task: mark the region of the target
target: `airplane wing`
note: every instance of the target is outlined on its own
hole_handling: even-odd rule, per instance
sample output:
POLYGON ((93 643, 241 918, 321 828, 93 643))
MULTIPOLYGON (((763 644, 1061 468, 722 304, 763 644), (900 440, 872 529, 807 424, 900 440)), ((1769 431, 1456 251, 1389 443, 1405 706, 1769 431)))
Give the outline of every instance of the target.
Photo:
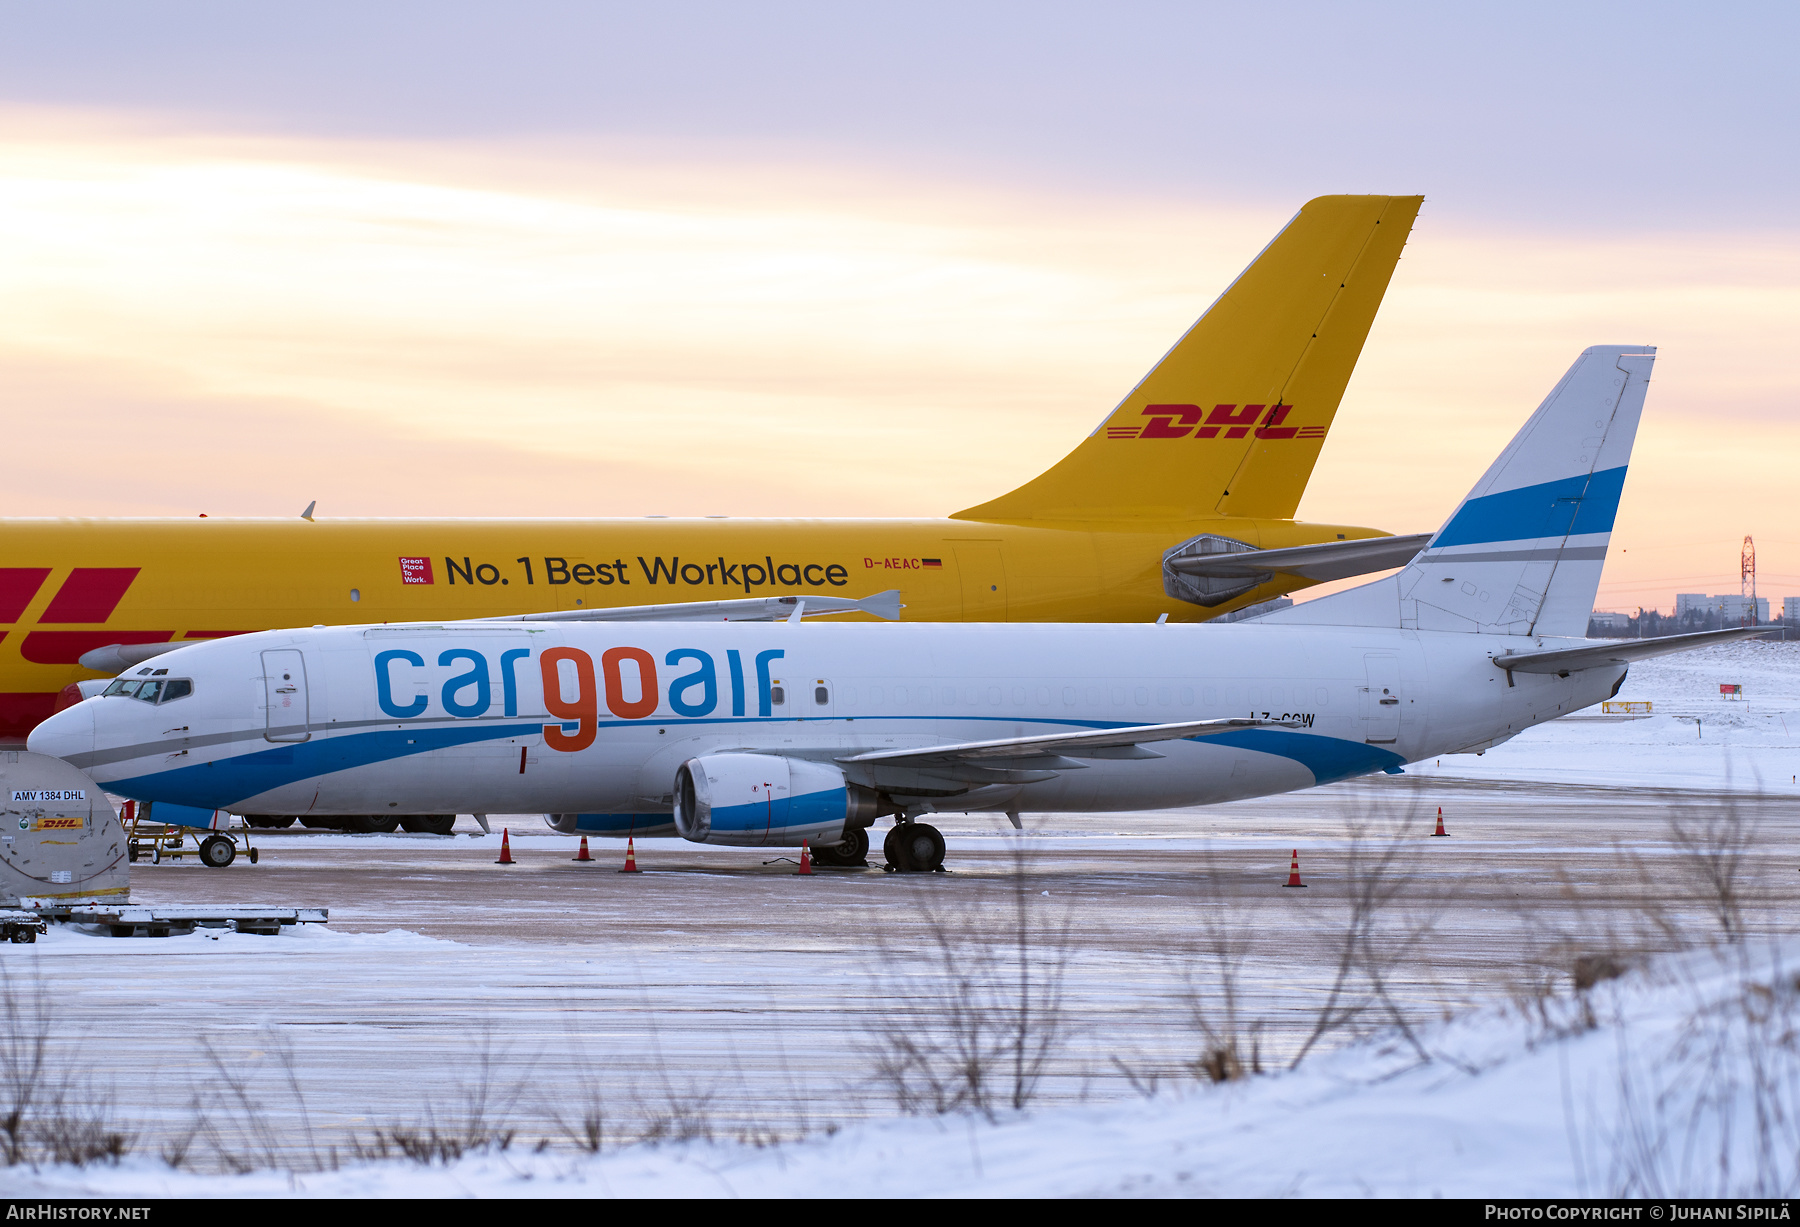
POLYGON ((1717 643, 1733 641, 1779 631, 1779 627, 1762 626, 1734 628, 1644 639, 1624 639, 1601 645, 1522 653, 1497 654, 1492 657, 1494 664, 1508 671, 1566 676, 1571 672, 1612 664, 1626 664, 1632 661, 1681 652, 1717 643))
POLYGON ((1169 568, 1184 574, 1207 578, 1253 578, 1282 572, 1320 583, 1407 565, 1425 546, 1434 533, 1408 535, 1328 542, 1291 548, 1183 556, 1169 560, 1169 568))
POLYGON ((1083 768, 1075 759, 1156 759, 1164 756, 1143 748, 1145 743, 1192 738, 1247 727, 1302 728, 1300 721, 1245 718, 1227 718, 968 742, 918 748, 876 751, 837 758, 838 763, 883 768, 906 768, 927 771, 955 770, 961 779, 970 768, 980 773, 974 778, 987 778, 988 773, 1047 778, 1056 771, 1083 768))
POLYGON ((802 618, 863 611, 885 620, 898 620, 901 607, 898 590, 889 590, 861 599, 816 595, 783 596, 544 612, 466 620, 479 623, 501 622, 792 621, 802 618))

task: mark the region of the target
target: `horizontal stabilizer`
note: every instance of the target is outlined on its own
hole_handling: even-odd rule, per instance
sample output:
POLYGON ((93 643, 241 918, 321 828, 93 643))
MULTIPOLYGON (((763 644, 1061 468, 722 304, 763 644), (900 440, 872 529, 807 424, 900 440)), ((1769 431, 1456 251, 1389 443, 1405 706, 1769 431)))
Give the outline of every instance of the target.
POLYGON ((887 590, 862 599, 814 595, 753 598, 546 612, 468 620, 474 622, 610 622, 789 621, 797 610, 803 618, 861 611, 891 622, 900 618, 899 590, 887 590))
POLYGON ((1619 664, 1697 649, 1716 643, 1736 641, 1778 631, 1779 627, 1742 627, 1636 640, 1620 640, 1582 647, 1522 653, 1497 654, 1492 658, 1495 664, 1508 671, 1563 675, 1585 669, 1619 664))
POLYGON ((1208 578, 1250 578, 1280 572, 1322 583, 1407 565, 1424 547, 1434 534, 1422 534, 1327 542, 1291 548, 1184 556, 1171 559, 1167 566, 1183 574, 1208 578))
POLYGON ((981 761, 1032 758, 1087 758, 1083 751, 1102 751, 1092 757, 1116 759, 1118 749, 1154 742, 1183 739, 1252 727, 1302 728, 1300 721, 1241 718, 1227 718, 948 744, 914 749, 878 751, 839 758, 838 762, 919 768, 981 761))

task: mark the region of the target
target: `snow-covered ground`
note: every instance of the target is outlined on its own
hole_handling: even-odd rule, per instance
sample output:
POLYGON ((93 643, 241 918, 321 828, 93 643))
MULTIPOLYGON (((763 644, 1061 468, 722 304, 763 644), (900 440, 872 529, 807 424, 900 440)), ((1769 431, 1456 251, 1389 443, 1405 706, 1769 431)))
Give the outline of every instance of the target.
POLYGON ((530 820, 513 831, 514 868, 494 867, 496 838, 387 836, 268 833, 259 867, 139 866, 134 888, 146 902, 329 904, 333 924, 270 938, 224 933, 125 942, 59 930, 35 947, 0 947, 1 987, 49 986, 57 1059, 88 1074, 136 1145, 119 1166, 0 1168, 0 1194, 15 1196, 1046 1195, 1131 1194, 1535 1196, 1796 1193, 1800 1136, 1766 1134, 1757 1117, 1800 1122, 1800 1001, 1782 964, 1800 959, 1800 938, 1781 945, 1794 881, 1800 764, 1800 644, 1743 643, 1636 665, 1619 699, 1652 701, 1650 719, 1565 718, 1488 752, 1409 767, 1408 773, 1202 810, 1028 821, 1032 907, 1074 924, 1061 990, 1071 1027, 1064 1053, 1026 1113, 896 1116, 893 1098, 870 1075, 873 1042, 946 1001, 928 914, 968 926, 959 950, 1004 962, 1014 835, 984 817, 946 820, 956 871, 920 882, 863 870, 804 878, 741 851, 654 840, 637 847, 645 875, 616 875, 617 846, 596 845, 604 866, 571 866, 569 843, 530 820), (1356 872, 1347 821, 1385 813, 1424 835, 1442 804, 1454 839, 1417 839, 1375 937, 1395 950, 1389 987, 1424 1051, 1389 1033, 1326 1051, 1363 1027, 1335 1034, 1295 1070, 1214 1087, 1171 1072, 1199 1050, 1188 976, 1219 933, 1244 939, 1240 1008, 1263 1023, 1264 1052, 1294 1053, 1329 991, 1356 872), (1597 951, 1702 943, 1717 936, 1693 853, 1671 837, 1666 816, 1729 790, 1752 841, 1740 881, 1752 939, 1740 947, 1661 956, 1579 998, 1568 988, 1571 959, 1597 951), (455 1129, 481 1094, 519 1140, 444 1164, 356 1160, 351 1140, 432 1120, 455 1129), (610 1141, 599 1156, 580 1153, 562 1127, 603 1102, 610 1141), (659 1114, 711 1133, 713 1140, 620 1145, 659 1114), (217 1169, 222 1152, 259 1169, 240 1175, 173 1168, 160 1156, 190 1133, 189 1165, 217 1169), (1162 1080, 1150 1099, 1133 1094, 1112 1057, 1162 1080), (1297 845, 1310 889, 1277 889, 1297 845), (745 1131, 785 1137, 775 1146, 730 1141, 745 1131), (1719 682, 1742 683, 1744 701, 1720 699, 1719 682))
POLYGON ((1800 1066, 1790 1040, 1800 1012, 1792 964, 1800 949, 1768 945, 1670 956, 1577 997, 1495 1007, 1420 1030, 1417 1048, 1392 1033, 1307 1063, 1300 1070, 1217 1086, 1190 1082, 1140 1101, 1017 1113, 911 1117, 872 1121, 776 1146, 724 1142, 640 1143, 595 1155, 514 1148, 471 1154, 446 1165, 398 1160, 342 1164, 337 1170, 209 1176, 176 1171, 154 1157, 134 1157, 115 1167, 11 1169, 0 1176, 0 1191, 11 1197, 730 1196, 1416 1196, 1499 1197, 1791 1195, 1800 1145, 1800 1066))
POLYGON ((1726 790, 1800 797, 1800 642, 1747 641, 1634 663, 1617 700, 1652 702, 1649 718, 1607 717, 1596 707, 1527 731, 1482 755, 1457 755, 1408 767, 1408 773, 1454 778, 1709 791, 1726 790), (1718 692, 1720 683, 1741 684, 1743 699, 1727 699, 1718 692))

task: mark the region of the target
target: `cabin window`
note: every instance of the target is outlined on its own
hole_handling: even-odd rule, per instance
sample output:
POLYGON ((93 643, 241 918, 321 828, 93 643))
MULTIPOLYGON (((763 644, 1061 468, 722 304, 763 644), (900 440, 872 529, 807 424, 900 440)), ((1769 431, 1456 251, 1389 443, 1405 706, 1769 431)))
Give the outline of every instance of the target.
POLYGON ((785 688, 781 685, 777 684, 772 686, 770 691, 771 703, 778 706, 785 704, 785 688))
POLYGON ((1141 706, 1149 704, 1149 691, 1147 687, 1138 686, 1134 690, 1134 699, 1136 703, 1141 706))
POLYGON ((1065 686, 1063 689, 1063 700, 1066 705, 1075 705, 1077 701, 1077 689, 1073 686, 1065 686))
POLYGON ((815 704, 821 706, 828 705, 830 701, 830 694, 827 686, 823 685, 815 686, 814 696, 815 704))

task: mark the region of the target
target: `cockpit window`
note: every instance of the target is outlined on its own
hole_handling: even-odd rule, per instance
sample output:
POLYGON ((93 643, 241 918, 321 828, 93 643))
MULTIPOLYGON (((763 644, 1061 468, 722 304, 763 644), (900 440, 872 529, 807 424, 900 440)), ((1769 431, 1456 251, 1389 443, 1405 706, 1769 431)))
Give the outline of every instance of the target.
POLYGON ((103 693, 103 697, 110 696, 130 697, 153 704, 165 703, 190 695, 193 691, 193 682, 188 679, 172 679, 165 681, 159 678, 140 680, 136 678, 124 678, 114 681, 103 693))

